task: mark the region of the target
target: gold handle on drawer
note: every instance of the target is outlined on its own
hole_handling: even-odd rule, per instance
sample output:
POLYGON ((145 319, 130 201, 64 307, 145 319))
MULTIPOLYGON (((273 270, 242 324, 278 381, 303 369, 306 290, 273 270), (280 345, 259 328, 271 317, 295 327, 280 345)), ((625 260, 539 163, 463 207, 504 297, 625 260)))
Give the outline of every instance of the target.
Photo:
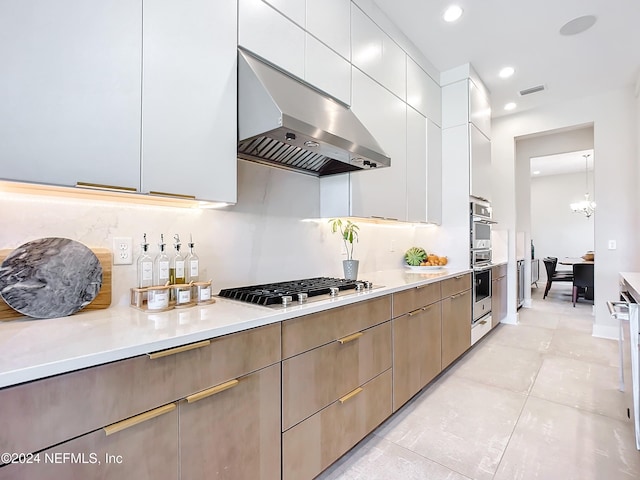
POLYGON ((110 185, 93 183, 84 182, 76 182, 76 187, 83 188, 95 189, 99 190, 118 191, 129 193, 136 193, 137 189, 133 187, 127 187, 110 185))
POLYGON ((457 298, 463 295, 463 293, 457 293, 459 294, 455 294, 451 296, 450 295, 450 299, 452 299, 452 300, 457 298))
POLYGON ((224 391, 236 386, 239 384, 239 380, 236 379, 229 381, 210 388, 186 397, 187 403, 192 403, 224 391))
POLYGON ((103 428, 104 432, 108 436, 141 423, 147 421, 164 414, 173 411, 176 407, 176 403, 172 403, 141 414, 107 426, 103 428))
POLYGON ((460 275, 455 277, 453 277, 457 280, 464 278, 466 275, 467 274, 462 274, 464 275, 460 275))
POLYGON ((194 195, 182 194, 165 192, 155 191, 150 191, 148 194, 153 195, 178 198, 185 199, 194 200, 197 198, 194 195))
POLYGON ((408 316, 411 317, 415 315, 424 311, 424 308, 420 308, 408 313, 408 316))
POLYGON ((483 321, 479 321, 478 324, 480 325, 484 325, 488 322, 485 320, 481 320, 483 321))
POLYGON ((210 345, 211 341, 209 340, 203 341, 183 346, 147 354, 150 359, 155 359, 195 349, 203 347, 210 345))
POLYGON ((361 332, 358 332, 351 335, 342 338, 337 340, 339 343, 344 344, 355 340, 360 337, 365 333, 361 332))
POLYGON ((361 387, 356 388, 356 389, 344 396, 339 399, 339 402, 343 404, 363 391, 363 387, 361 387))

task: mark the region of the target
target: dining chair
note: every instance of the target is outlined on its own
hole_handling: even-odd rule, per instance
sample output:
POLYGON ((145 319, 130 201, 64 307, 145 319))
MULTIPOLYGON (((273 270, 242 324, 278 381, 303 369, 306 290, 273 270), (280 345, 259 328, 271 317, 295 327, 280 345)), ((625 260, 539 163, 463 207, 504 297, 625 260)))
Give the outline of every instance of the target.
POLYGON ((578 297, 581 293, 585 299, 593 299, 594 279, 594 264, 580 263, 573 264, 573 290, 572 294, 573 306, 575 307, 578 297))
POLYGON ((546 297, 554 281, 560 281, 573 282, 573 272, 556 272, 557 261, 557 257, 545 257, 543 260, 547 274, 547 282, 543 296, 543 300, 546 297))

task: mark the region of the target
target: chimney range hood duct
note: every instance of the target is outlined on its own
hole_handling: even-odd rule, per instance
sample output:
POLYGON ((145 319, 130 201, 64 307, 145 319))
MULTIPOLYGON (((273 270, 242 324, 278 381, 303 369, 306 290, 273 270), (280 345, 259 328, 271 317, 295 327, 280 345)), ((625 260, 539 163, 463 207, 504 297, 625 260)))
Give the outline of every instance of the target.
POLYGON ((239 51, 238 62, 238 157, 317 176, 321 176, 390 166, 390 160, 369 132, 348 107, 244 51, 239 51))

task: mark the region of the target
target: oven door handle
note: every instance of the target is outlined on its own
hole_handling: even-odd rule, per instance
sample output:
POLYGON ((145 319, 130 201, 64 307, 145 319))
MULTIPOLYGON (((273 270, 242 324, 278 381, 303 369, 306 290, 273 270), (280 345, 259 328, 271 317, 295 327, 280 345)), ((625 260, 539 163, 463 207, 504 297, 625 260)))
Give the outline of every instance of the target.
POLYGON ((485 266, 479 267, 474 266, 473 268, 474 272, 482 272, 488 270, 489 270, 494 266, 490 265, 485 266))

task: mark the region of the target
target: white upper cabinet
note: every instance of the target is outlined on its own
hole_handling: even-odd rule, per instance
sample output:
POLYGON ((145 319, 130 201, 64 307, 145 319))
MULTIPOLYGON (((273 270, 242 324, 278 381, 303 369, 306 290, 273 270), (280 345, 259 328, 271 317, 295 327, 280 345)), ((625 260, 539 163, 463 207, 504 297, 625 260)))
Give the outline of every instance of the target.
POLYGON ((306 33, 305 72, 304 80, 321 90, 349 105, 351 98, 351 66, 349 62, 317 40, 312 36, 306 33))
POLYGON ((491 200, 492 177, 491 154, 491 142, 473 123, 469 123, 470 155, 470 170, 471 174, 470 185, 470 192, 472 195, 491 200))
POLYGON ((351 34, 350 16, 351 0, 306 0, 306 30, 340 55, 350 61, 351 53, 351 42, 350 38, 351 34))
POLYGON ((391 159, 391 166, 357 173, 351 173, 351 192, 352 216, 381 217, 399 220, 406 220, 407 191, 406 184, 407 173, 406 162, 407 153, 406 136, 406 103, 401 100, 357 69, 353 67, 352 109, 391 159))
POLYGON ((486 137, 491 138, 491 108, 489 99, 483 87, 477 85, 471 78, 469 81, 469 121, 475 125, 486 137))
POLYGON ((407 221, 412 222, 431 223, 440 224, 442 220, 442 140, 440 127, 417 111, 407 106, 407 221))
POLYGON ((262 0, 266 3, 271 5, 293 21, 303 28, 305 28, 305 0, 262 0))
POLYGON ((71 186, 79 182, 96 183, 138 189, 140 162, 140 88, 142 37, 142 0, 68 0, 60 3, 47 0, 3 0, 0 4, 0 151, 0 177, 12 180, 71 186))
POLYGON ((442 99, 440 86, 411 58, 407 56, 407 103, 440 127, 442 123, 442 99))
POLYGON ((468 79, 464 79, 442 87, 442 127, 443 129, 466 124, 469 122, 469 92, 468 79))
POLYGON ((354 4, 352 4, 351 26, 352 44, 352 63, 403 100, 406 100, 406 63, 407 55, 397 44, 354 4))
MULTIPOLYGON (((305 30, 288 19, 262 0, 239 0, 238 39, 238 44, 244 47, 299 78, 304 79, 305 57, 305 30)), ((217 27, 225 28, 222 23, 219 18, 217 27)))
POLYGON ((237 58, 236 47, 236 9, 234 1, 214 2, 206 0, 187 0, 181 3, 170 0, 154 0, 144 4, 143 107, 142 192, 147 193, 155 192, 193 196, 199 199, 230 202, 236 202, 236 170, 237 166, 236 123, 237 58))

